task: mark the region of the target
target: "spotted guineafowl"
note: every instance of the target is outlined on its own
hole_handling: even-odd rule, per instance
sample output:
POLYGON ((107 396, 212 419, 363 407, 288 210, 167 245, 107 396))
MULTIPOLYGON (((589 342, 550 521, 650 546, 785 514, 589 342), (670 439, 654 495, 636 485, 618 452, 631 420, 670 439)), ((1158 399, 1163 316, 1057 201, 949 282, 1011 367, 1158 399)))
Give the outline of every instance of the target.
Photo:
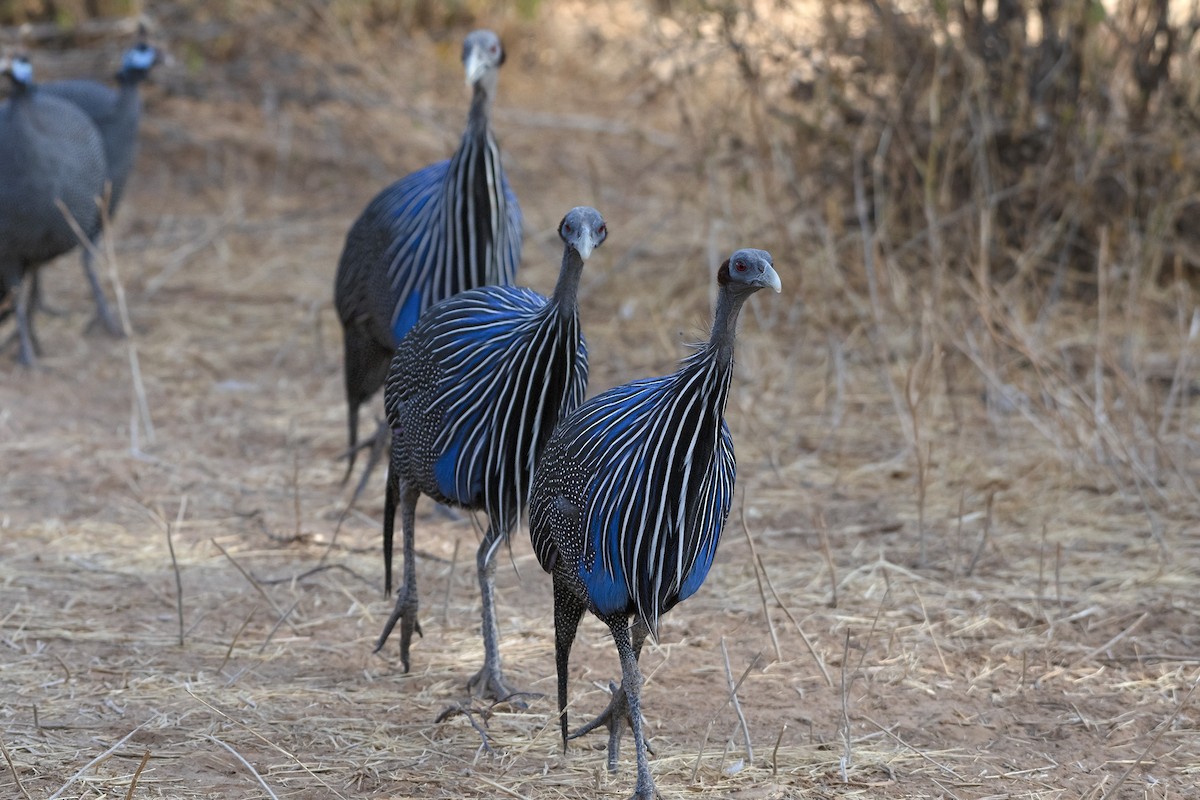
MULTIPOLYGON (((85 112, 97 127, 103 141, 109 185, 108 212, 111 220, 118 207, 137 152, 139 123, 141 114, 140 85, 159 61, 159 51, 143 39, 124 53, 120 70, 116 74, 117 88, 89 80, 66 80, 40 84, 39 91, 44 95, 52 95, 71 102, 85 112)), ((92 250, 86 247, 82 249, 83 268, 95 300, 98 318, 112 336, 123 336, 123 328, 110 310, 92 263, 92 250)))
POLYGON ((0 108, 0 288, 5 293, 13 293, 20 361, 28 366, 34 363, 37 346, 32 323, 31 278, 37 268, 80 243, 67 217, 69 213, 86 236, 95 236, 100 227, 99 199, 104 191, 106 167, 103 145, 99 132, 86 114, 67 101, 42 94, 33 83, 33 71, 27 59, 18 57, 0 61, 0 73, 11 81, 12 95, 0 108))
MULTIPOLYGON (((467 82, 473 93, 465 132, 452 158, 430 165, 390 185, 373 199, 350 229, 340 258, 335 284, 335 303, 344 333, 344 380, 348 406, 349 460, 346 477, 352 472, 356 450, 359 407, 383 385, 397 343, 428 307, 459 292, 489 284, 511 284, 520 260, 523 224, 518 204, 504 174, 499 149, 490 128, 490 114, 505 53, 497 34, 479 29, 465 37, 462 56, 467 82)), ((360 493, 378 457, 387 444, 387 428, 381 425, 371 441, 370 461, 354 495, 360 493)))
POLYGON ((735 476, 733 443, 724 415, 732 375, 735 332, 740 309, 748 297, 761 288, 781 289, 769 253, 746 248, 735 252, 718 271, 719 294, 710 340, 669 376, 636 381, 599 394, 562 419, 547 444, 535 473, 529 509, 530 532, 539 563, 553 576, 556 657, 560 719, 564 749, 568 740, 567 705, 568 658, 580 618, 588 609, 608 625, 620 656, 623 681, 606 711, 576 736, 603 724, 609 728, 608 768, 615 771, 622 726, 628 721, 633 731, 637 763, 636 799, 650 800, 658 794, 649 770, 641 713, 639 655, 646 636, 656 636, 660 617, 699 588, 709 571, 732 500, 735 476))

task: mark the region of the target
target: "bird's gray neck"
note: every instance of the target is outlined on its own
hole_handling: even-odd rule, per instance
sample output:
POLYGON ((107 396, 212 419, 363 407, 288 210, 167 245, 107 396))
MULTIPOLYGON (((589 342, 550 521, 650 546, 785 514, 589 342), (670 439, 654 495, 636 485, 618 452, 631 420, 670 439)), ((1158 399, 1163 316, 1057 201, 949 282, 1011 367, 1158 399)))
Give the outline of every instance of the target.
POLYGON ((130 87, 136 87, 146 76, 145 71, 126 69, 123 68, 116 73, 115 78, 118 85, 123 88, 130 87))
POLYGON ((727 366, 732 363, 738 320, 743 305, 750 294, 736 292, 724 285, 719 291, 713 326, 707 349, 721 366, 727 366))
POLYGON ((584 262, 577 251, 572 248, 567 248, 563 258, 562 266, 551 299, 553 304, 557 307, 559 314, 569 316, 576 312, 578 289, 584 262))
POLYGON ((485 76, 473 86, 473 94, 468 117, 467 130, 467 135, 485 139, 489 135, 490 121, 490 116, 495 94, 495 76, 485 76))
POLYGON ((140 110, 140 97, 139 88, 141 80, 121 79, 121 75, 119 72, 118 77, 118 97, 117 102, 118 106, 125 110, 140 110))
POLYGON ((10 97, 15 101, 29 96, 33 94, 35 87, 31 84, 15 81, 10 81, 11 91, 10 97))

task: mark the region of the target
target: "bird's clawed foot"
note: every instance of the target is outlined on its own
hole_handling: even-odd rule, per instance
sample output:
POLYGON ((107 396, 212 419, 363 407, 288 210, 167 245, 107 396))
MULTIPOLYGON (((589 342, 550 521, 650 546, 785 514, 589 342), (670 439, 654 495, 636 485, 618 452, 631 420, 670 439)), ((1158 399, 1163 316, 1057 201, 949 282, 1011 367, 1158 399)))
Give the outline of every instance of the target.
POLYGON ((648 773, 644 775, 639 774, 635 792, 631 797, 631 800, 657 800, 661 797, 653 780, 648 773))
POLYGON ((493 705, 482 709, 459 703, 455 703, 442 711, 435 719, 435 723, 441 723, 453 716, 462 715, 466 717, 472 726, 480 736, 482 741, 481 748, 489 754, 494 753, 486 728, 487 723, 493 712, 493 705))
POLYGON ((540 693, 530 692, 512 688, 505 682, 499 668, 492 668, 485 664, 468 682, 468 690, 471 695, 491 700, 496 704, 504 703, 519 709, 525 709, 529 706, 524 698, 533 698, 542 697, 540 693))
POLYGON ((415 591, 406 584, 397 594, 396 604, 376 644, 375 652, 379 652, 386 642, 397 622, 401 622, 400 635, 400 655, 405 673, 409 671, 409 650, 414 632, 423 637, 423 633, 417 618, 418 607, 419 603, 415 591))
MULTIPOLYGON (((632 727, 627 696, 624 688, 610 681, 609 687, 612 697, 608 706, 602 713, 592 720, 569 734, 568 739, 577 739, 602 726, 606 727, 609 733, 608 750, 608 769, 611 773, 616 771, 619 758, 620 742, 626 723, 632 727)), ((653 750, 647 741, 647 752, 654 756, 653 750)))

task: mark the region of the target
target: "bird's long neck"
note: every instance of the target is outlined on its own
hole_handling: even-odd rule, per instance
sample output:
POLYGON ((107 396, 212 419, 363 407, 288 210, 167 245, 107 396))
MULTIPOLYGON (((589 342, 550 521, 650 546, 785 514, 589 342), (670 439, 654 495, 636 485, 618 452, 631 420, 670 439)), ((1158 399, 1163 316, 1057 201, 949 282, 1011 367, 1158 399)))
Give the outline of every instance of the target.
POLYGON ((481 141, 490 137, 490 119, 495 93, 495 76, 484 76, 473 87, 473 92, 464 140, 469 137, 481 141))
POLYGON ((34 84, 14 80, 10 81, 11 91, 10 96, 14 104, 26 100, 34 94, 36 88, 34 84))
POLYGON ((577 295, 584 262, 577 251, 569 246, 565 251, 561 268, 550 302, 561 316, 570 316, 576 314, 578 302, 577 295))
POLYGON ((719 292, 710 339, 705 349, 709 357, 722 368, 728 369, 732 365, 738 318, 748 295, 734 292, 727 286, 722 286, 719 292))
POLYGON ((466 128, 461 144, 451 160, 444 202, 447 206, 446 252, 450 267, 445 278, 453 283, 445 288, 445 295, 486 284, 511 282, 511 268, 506 261, 511 246, 506 236, 507 207, 499 149, 490 131, 489 116, 494 81, 485 77, 476 85, 466 128))
POLYGON ((117 75, 118 84, 117 97, 117 105, 121 112, 135 116, 140 114, 140 84, 145 74, 141 72, 141 77, 136 77, 124 70, 117 75))

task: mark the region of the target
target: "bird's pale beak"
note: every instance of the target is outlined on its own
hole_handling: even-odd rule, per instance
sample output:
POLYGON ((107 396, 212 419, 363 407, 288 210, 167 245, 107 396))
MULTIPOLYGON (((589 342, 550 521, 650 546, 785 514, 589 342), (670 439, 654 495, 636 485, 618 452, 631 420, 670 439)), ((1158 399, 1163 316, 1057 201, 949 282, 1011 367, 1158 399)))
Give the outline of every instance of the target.
POLYGON ((466 85, 473 86, 483 75, 487 69, 487 63, 481 50, 477 48, 472 48, 467 54, 464 60, 464 65, 466 76, 466 85))
POLYGON ((594 235, 588 235, 581 240, 576 247, 582 261, 586 262, 595 248, 596 243, 594 235))
POLYGON ((765 265, 763 274, 756 280, 756 285, 766 288, 771 288, 777 293, 781 292, 782 287, 780 278, 777 272, 769 265, 765 265))

